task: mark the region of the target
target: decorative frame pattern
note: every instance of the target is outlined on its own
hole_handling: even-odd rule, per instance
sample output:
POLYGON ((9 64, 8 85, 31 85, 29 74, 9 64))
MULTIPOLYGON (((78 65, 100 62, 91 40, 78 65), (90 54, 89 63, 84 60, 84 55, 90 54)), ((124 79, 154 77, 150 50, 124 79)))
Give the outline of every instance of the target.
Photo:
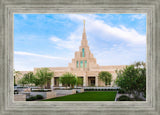
POLYGON ((73 114, 96 114, 119 115, 135 115, 133 114, 142 115, 160 115, 160 70, 160 33, 160 0, 111 0, 63 0, 0 0, 0 114, 8 115, 13 114, 17 115, 40 114, 48 114, 46 115, 55 114, 66 114, 64 115, 73 114), (144 102, 133 101, 129 102, 86 102, 88 101, 82 102, 42 102, 38 101, 34 102, 17 102, 13 100, 14 93, 13 92, 13 41, 14 43, 13 34, 13 13, 143 13, 147 14, 147 59, 146 63, 147 65, 147 100, 144 102))

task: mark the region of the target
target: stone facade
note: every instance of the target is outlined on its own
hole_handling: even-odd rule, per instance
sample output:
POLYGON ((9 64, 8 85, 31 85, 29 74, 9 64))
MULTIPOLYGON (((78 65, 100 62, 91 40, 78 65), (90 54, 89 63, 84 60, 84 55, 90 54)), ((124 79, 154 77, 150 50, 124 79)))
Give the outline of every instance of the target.
MULTIPOLYGON (((72 62, 68 64, 68 67, 50 67, 49 69, 54 72, 54 76, 51 81, 51 87, 56 86, 61 86, 63 85, 59 83, 59 77, 64 74, 64 73, 69 72, 76 75, 77 77, 81 77, 83 80, 83 86, 105 86, 105 83, 98 78, 98 76, 99 72, 103 71, 107 71, 111 73, 112 75, 112 81, 111 86, 113 86, 114 82, 115 78, 116 80, 116 75, 115 70, 119 70, 125 67, 127 65, 119 65, 105 66, 101 66, 97 64, 96 60, 90 50, 88 44, 85 28, 85 22, 84 20, 84 25, 83 32, 82 36, 81 45, 79 48, 79 49, 80 50, 75 52, 75 56, 72 60, 72 62)), ((41 68, 34 68, 34 74, 37 70, 41 68)))

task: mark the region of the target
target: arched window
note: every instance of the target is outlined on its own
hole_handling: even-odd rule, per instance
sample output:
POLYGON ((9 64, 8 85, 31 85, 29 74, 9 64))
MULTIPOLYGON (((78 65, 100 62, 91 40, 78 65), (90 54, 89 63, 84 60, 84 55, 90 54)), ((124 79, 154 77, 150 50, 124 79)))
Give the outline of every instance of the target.
POLYGON ((77 61, 77 65, 76 65, 78 69, 79 67, 79 61, 77 61))
POLYGON ((85 59, 85 68, 87 68, 87 61, 85 59))
POLYGON ((80 61, 80 67, 83 68, 83 61, 80 61))
POLYGON ((82 57, 85 57, 85 51, 83 47, 82 50, 82 57))

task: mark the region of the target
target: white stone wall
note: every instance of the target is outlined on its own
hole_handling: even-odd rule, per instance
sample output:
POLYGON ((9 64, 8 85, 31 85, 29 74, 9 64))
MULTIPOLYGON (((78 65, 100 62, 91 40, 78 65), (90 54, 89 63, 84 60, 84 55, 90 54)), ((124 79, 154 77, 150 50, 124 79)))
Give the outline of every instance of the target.
POLYGON ((46 98, 46 92, 30 92, 30 96, 42 95, 45 100, 46 98))
POLYGON ((56 92, 52 92, 54 91, 50 92, 46 92, 46 99, 48 99, 56 97, 56 92))
POLYGON ((76 92, 76 90, 54 90, 55 93, 56 91, 56 96, 69 95, 77 93, 76 92))
POLYGON ((76 89, 76 91, 78 91, 80 93, 84 92, 84 89, 76 89))
POLYGON ((26 95, 24 94, 15 94, 14 97, 14 101, 26 101, 26 95))

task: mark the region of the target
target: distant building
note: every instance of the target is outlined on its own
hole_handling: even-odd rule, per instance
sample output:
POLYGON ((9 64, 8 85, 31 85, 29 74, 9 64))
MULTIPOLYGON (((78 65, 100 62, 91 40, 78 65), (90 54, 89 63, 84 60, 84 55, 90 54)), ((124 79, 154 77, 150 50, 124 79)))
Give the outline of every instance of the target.
MULTIPOLYGON (((77 77, 81 77, 83 80, 83 86, 105 86, 105 82, 101 81, 98 77, 99 72, 103 71, 107 71, 111 73, 112 75, 112 79, 111 86, 113 86, 114 82, 115 78, 116 80, 116 75, 115 70, 119 70, 125 67, 127 65, 120 65, 102 66, 98 65, 95 58, 94 57, 89 48, 86 34, 85 27, 85 22, 84 20, 84 25, 83 32, 82 36, 81 45, 79 48, 79 49, 80 50, 75 52, 75 56, 72 60, 72 62, 68 64, 68 67, 49 67, 50 71, 52 71, 54 72, 54 76, 51 81, 52 82, 47 85, 52 87, 54 86, 59 87, 57 86, 62 86, 64 85, 59 83, 59 79, 64 73, 69 72, 76 75, 77 77)), ((36 70, 41 68, 39 68, 34 68, 34 72, 38 71, 36 70)))

